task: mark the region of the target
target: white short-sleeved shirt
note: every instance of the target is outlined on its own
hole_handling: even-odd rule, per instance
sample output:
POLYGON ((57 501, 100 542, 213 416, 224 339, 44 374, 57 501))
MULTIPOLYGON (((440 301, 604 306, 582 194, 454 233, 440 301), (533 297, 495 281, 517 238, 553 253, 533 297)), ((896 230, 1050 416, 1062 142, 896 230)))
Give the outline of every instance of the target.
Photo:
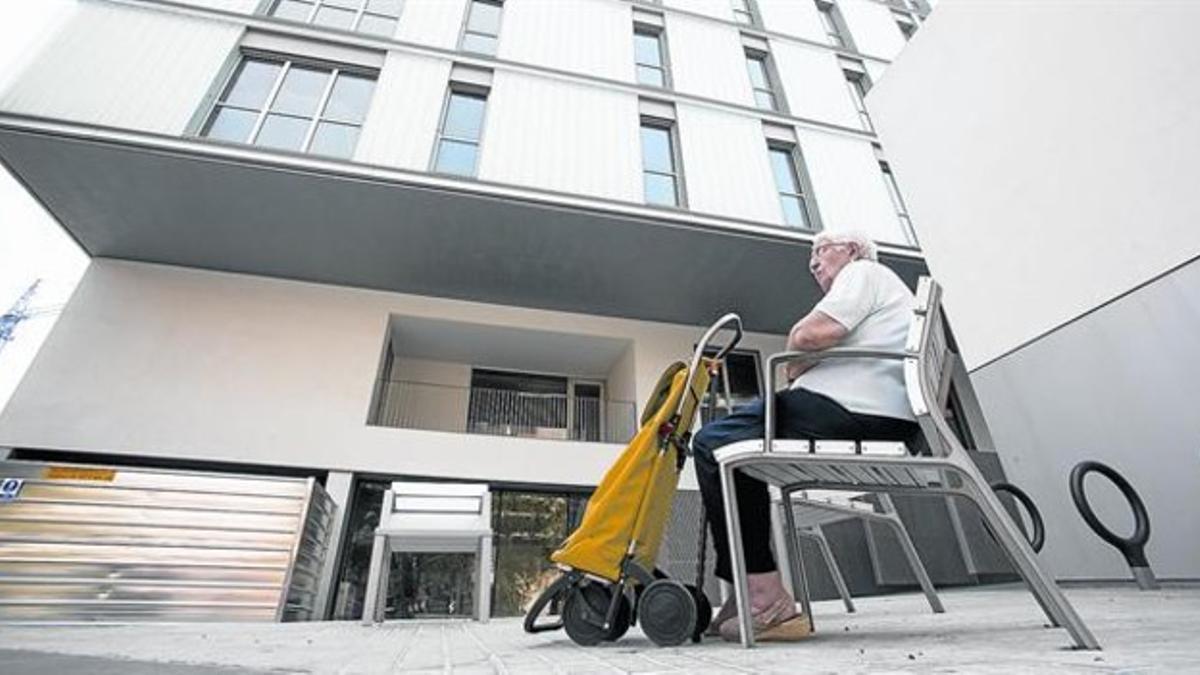
MULTIPOLYGON (((828 293, 813 308, 827 315, 850 331, 837 348, 903 351, 913 310, 914 296, 894 272, 880 263, 866 260, 856 260, 847 264, 835 278, 828 293)), ((852 412, 911 420, 915 419, 905 393, 902 361, 893 360, 862 359, 832 359, 817 364, 794 380, 792 388, 802 388, 828 396, 852 412)))

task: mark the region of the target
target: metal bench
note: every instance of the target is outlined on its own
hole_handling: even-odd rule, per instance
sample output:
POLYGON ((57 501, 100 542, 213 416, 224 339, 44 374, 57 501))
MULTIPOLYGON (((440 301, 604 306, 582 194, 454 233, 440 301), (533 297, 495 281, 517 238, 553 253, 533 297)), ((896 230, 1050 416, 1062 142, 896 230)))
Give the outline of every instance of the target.
POLYGON ((379 524, 374 537, 362 622, 366 625, 384 620, 391 553, 475 553, 475 585, 474 589, 475 619, 486 622, 490 614, 492 563, 491 497, 487 484, 470 484, 395 482, 384 495, 379 524))
MULTIPOLYGON (((1099 644, 1049 575, 1042 569, 1023 532, 1006 511, 967 452, 956 431, 969 421, 970 415, 953 414, 955 406, 973 400, 969 379, 946 327, 939 284, 928 278, 920 279, 909 334, 903 352, 841 349, 836 348, 818 352, 787 352, 774 355, 767 362, 767 392, 775 392, 778 366, 791 361, 812 363, 835 358, 877 358, 903 361, 906 391, 929 452, 924 456, 912 456, 902 443, 865 443, 871 439, 852 439, 840 443, 774 440, 775 396, 766 396, 765 437, 762 442, 744 442, 728 446, 715 453, 720 464, 742 645, 748 648, 754 644, 745 571, 746 567, 733 473, 738 470, 779 488, 786 502, 799 489, 831 489, 900 494, 945 495, 961 496, 973 502, 1054 626, 1065 627, 1078 648, 1099 649, 1099 644)), ((794 512, 784 508, 786 554, 794 589, 806 589, 799 560, 794 512)))
MULTIPOLYGON (((822 530, 822 526, 855 519, 883 524, 893 532, 933 612, 942 614, 945 610, 913 543, 888 494, 879 492, 874 503, 865 499, 870 493, 859 491, 809 489, 795 491, 791 497, 792 515, 796 535, 808 538, 815 542, 824 560, 834 584, 848 612, 853 613, 856 609, 833 552, 822 530)), ((811 617, 810 596, 807 587, 807 575, 803 574, 803 559, 799 559, 803 589, 793 589, 801 600, 806 614, 811 617)), ((782 494, 773 494, 773 502, 777 515, 774 522, 782 524, 787 521, 782 494)), ((817 452, 824 452, 823 442, 817 442, 817 452)), ((776 547, 784 552, 786 557, 786 545, 776 547)), ((778 534, 781 538, 784 533, 781 529, 778 534)))

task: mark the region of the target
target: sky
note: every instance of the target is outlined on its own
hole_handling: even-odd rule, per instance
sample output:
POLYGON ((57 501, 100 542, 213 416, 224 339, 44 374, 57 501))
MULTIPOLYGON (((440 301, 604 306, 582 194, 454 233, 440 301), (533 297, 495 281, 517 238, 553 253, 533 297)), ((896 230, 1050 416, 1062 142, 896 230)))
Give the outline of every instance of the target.
MULTIPOLYGON (((32 302, 32 309, 60 307, 68 300, 88 262, 88 258, 53 219, 4 168, 0 167, 0 314, 5 313, 31 283, 40 278, 43 282, 32 302)), ((0 98, 40 43, 71 10, 75 0, 0 0, 0 9, 4 18, 0 23, 0 98)), ((16 328, 13 341, 0 349, 0 410, 5 405, 57 318, 57 312, 26 320, 16 328)))

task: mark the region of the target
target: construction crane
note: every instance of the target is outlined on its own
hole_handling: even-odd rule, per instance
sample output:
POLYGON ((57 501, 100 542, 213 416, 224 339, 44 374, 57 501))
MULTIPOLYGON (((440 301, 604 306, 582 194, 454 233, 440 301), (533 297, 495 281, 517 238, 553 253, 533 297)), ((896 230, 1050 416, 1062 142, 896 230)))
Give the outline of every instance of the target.
POLYGON ((57 313, 62 310, 62 305, 32 308, 30 306, 33 298, 42 282, 40 278, 32 283, 6 313, 0 316, 0 352, 2 352, 5 346, 14 340, 14 334, 18 325, 23 321, 40 316, 57 313))

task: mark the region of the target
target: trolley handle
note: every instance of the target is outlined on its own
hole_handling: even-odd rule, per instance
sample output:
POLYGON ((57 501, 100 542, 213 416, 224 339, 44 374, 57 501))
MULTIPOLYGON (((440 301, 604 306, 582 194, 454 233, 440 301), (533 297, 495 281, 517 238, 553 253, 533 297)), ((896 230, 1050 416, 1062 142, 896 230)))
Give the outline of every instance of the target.
POLYGON ((733 335, 726 344, 722 346, 712 358, 715 361, 721 361, 733 350, 743 337, 743 328, 742 321, 739 315, 735 313, 727 313, 715 322, 705 333, 697 345, 691 368, 693 372, 698 366, 703 355, 718 333, 732 325, 733 335))

